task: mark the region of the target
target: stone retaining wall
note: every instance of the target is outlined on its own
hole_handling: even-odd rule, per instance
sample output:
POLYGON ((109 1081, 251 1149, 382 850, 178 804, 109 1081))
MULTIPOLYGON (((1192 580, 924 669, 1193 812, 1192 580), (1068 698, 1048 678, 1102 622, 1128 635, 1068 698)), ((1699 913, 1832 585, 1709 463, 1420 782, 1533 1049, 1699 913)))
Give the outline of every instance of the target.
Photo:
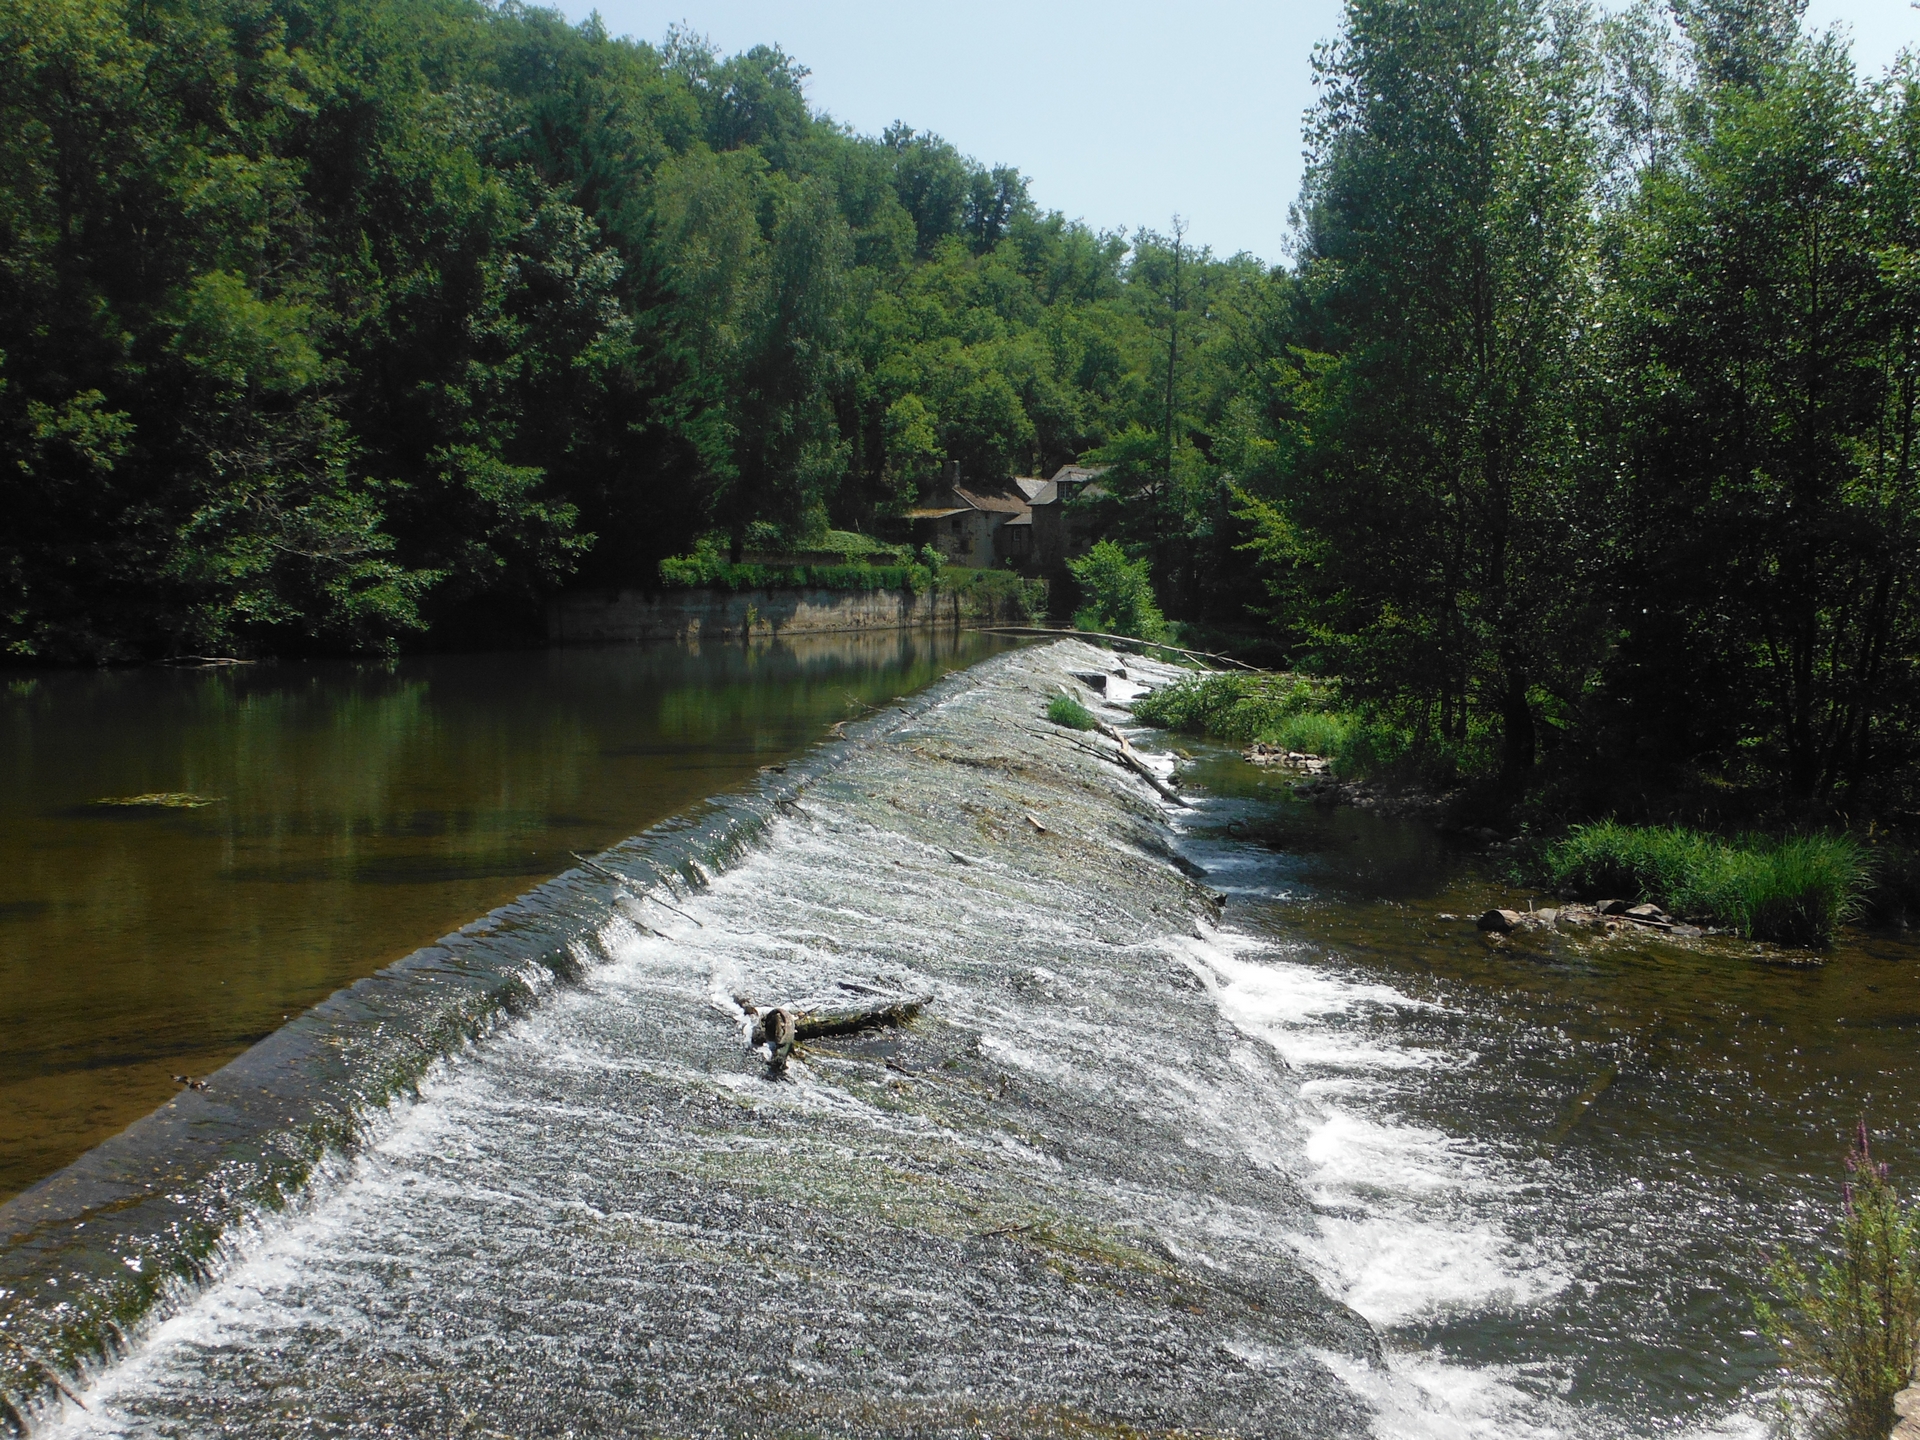
POLYGON ((835 592, 819 588, 737 591, 702 589, 657 592, 624 591, 563 595, 549 602, 546 613, 547 639, 554 645, 660 641, 735 640, 798 634, 892 630, 1025 619, 1021 616, 997 614, 993 603, 965 590, 835 592))

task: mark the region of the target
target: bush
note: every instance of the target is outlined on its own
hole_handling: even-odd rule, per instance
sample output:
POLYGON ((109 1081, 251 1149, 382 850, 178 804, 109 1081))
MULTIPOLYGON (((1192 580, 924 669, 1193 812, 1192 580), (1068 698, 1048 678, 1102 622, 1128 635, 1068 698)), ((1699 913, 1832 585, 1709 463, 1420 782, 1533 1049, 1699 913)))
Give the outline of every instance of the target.
POLYGON ((1095 717, 1077 699, 1063 693, 1052 697, 1047 710, 1047 718, 1056 725, 1077 730, 1092 730, 1096 725, 1095 717))
POLYGON ((1168 639, 1168 627, 1155 601, 1147 560, 1129 561, 1119 545, 1104 540, 1093 547, 1086 556, 1067 562, 1068 568, 1081 589, 1085 605, 1075 616, 1076 629, 1124 635, 1152 642, 1168 639))
POLYGON ((733 591, 776 588, 811 588, 850 593, 906 589, 920 594, 934 583, 932 572, 920 564, 882 565, 855 563, 785 566, 729 561, 720 543, 710 538, 702 541, 690 555, 662 559, 657 573, 666 588, 709 588, 733 591))
POLYGON ((1676 827, 1635 827, 1610 821, 1577 827, 1546 851, 1546 864, 1551 882, 1596 898, 1605 895, 1656 901, 1677 914, 1729 927, 1745 937, 1803 946, 1825 946, 1856 910, 1869 876, 1864 854, 1850 837, 1821 834, 1774 840, 1750 835, 1732 843, 1676 827))
POLYGON ((1330 759, 1334 773, 1344 779, 1362 779, 1391 773, 1408 782, 1439 789, 1455 784, 1459 773, 1482 759, 1473 742, 1416 746, 1412 732, 1388 719, 1338 710, 1329 686, 1285 673, 1217 673, 1197 676, 1142 698, 1133 705, 1133 715, 1143 723, 1243 744, 1255 742, 1330 759))
POLYGON ((1836 1255, 1822 1261, 1811 1277, 1789 1254, 1781 1253, 1768 1273, 1785 1304, 1755 1303, 1761 1330, 1778 1346, 1784 1366, 1813 1398, 1812 1432, 1826 1440, 1885 1440, 1894 1423, 1893 1399, 1913 1378, 1916 1342, 1920 1342, 1920 1222, 1901 1202, 1882 1165, 1873 1160, 1864 1121, 1849 1151, 1836 1255))
POLYGON ((1323 708, 1326 696, 1307 681, 1283 674, 1216 673, 1197 676, 1143 697, 1133 705, 1133 713, 1143 724, 1245 744, 1275 732, 1293 717, 1323 708))
POLYGON ((1045 613, 1047 586, 1045 580, 1025 578, 1012 571, 983 569, 946 565, 938 572, 938 585, 945 591, 970 597, 981 612, 987 612, 1006 620, 1022 623, 1029 622, 1036 613, 1045 613))

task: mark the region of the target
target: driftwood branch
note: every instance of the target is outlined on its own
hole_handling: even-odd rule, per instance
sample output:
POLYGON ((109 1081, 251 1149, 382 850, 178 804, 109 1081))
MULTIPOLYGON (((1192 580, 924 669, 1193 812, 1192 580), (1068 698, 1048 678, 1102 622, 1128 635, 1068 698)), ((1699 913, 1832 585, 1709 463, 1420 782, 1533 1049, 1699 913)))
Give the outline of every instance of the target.
POLYGON ((862 1002, 847 1003, 828 1000, 805 1000, 761 1009, 743 995, 733 997, 753 1022, 749 1043, 755 1047, 767 1046, 769 1075, 777 1079, 785 1074, 789 1057, 800 1040, 854 1033, 867 1029, 905 1024, 919 1014, 931 996, 893 994, 862 1002))
POLYGON ((704 928, 704 924, 683 910, 661 899, 650 891, 636 884, 631 878, 618 873, 592 859, 577 852, 569 852, 575 859, 588 868, 622 885, 639 898, 645 899, 687 919, 697 927, 704 928))
POLYGON ((1066 733, 1034 729, 1032 733, 1064 742, 1091 756, 1108 762, 1137 775, 1148 782, 1164 798, 1175 804, 1184 805, 1188 803, 1141 764, 1136 757, 1130 759, 1125 752, 1117 753, 1081 741, 1066 733))
POLYGON ((1190 803, 1157 775, 1133 747, 1124 734, 1106 722, 1096 720, 1097 729, 1117 743, 1122 758, 1127 766, 1154 788, 1163 798, 1176 805, 1186 806, 1190 803))
POLYGON ((1095 719, 1098 732, 1117 743, 1118 755, 1112 754, 1098 747, 1086 745, 1066 735, 1047 731, 1035 731, 1041 734, 1050 734, 1076 745, 1090 753, 1126 768, 1150 785, 1161 797, 1172 804, 1185 807, 1190 803, 1164 781, 1145 761, 1124 735, 1109 723, 1095 719))

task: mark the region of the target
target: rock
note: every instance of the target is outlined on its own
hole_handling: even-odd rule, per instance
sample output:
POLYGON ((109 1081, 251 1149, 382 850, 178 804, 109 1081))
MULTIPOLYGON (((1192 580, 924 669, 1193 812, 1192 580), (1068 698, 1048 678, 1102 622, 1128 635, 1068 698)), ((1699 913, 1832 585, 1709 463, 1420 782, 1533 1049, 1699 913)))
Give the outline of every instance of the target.
POLYGON ((1582 905, 1568 905, 1557 912, 1555 923, 1556 929, 1577 930, 1593 929, 1604 930, 1608 928, 1606 919, 1593 907, 1582 905))
POLYGON ((1463 833, 1470 838, 1484 845, 1490 845, 1502 839, 1497 831, 1489 827, 1482 826, 1468 828, 1463 833))
POLYGON ((1476 923, 1479 930, 1490 933, 1507 934, 1524 926, 1525 918, 1518 911, 1496 908, 1487 911, 1480 916, 1476 923))
POLYGON ((1601 915, 1610 916, 1624 915, 1629 907, 1629 902, 1617 899, 1608 899, 1596 902, 1593 908, 1601 915))
POLYGON ((1893 1407, 1897 1419, 1889 1440, 1920 1440, 1920 1386, 1910 1385, 1895 1396, 1893 1407))
POLYGON ((1628 908, 1622 912, 1622 918, 1642 926, 1669 929, 1673 928, 1677 922, 1657 905, 1642 904, 1628 908))

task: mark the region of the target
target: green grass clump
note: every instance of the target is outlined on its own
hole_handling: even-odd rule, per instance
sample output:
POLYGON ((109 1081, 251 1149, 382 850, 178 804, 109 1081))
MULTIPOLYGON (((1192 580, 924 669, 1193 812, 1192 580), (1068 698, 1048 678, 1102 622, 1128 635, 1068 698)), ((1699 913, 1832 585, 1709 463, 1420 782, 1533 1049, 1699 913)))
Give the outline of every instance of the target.
POLYGON ((1291 715, 1260 733, 1256 738, 1278 748, 1326 758, 1337 758, 1345 753, 1359 726, 1355 718, 1346 714, 1310 711, 1291 715))
POLYGON ((1330 759, 1336 774, 1351 779, 1380 774, 1402 765, 1409 755, 1411 738, 1396 726, 1332 708, 1333 696, 1328 687, 1291 674, 1218 673, 1198 676, 1142 698, 1132 706, 1136 719, 1161 728, 1202 735, 1239 744, 1259 743, 1330 759))
POLYGON ((1588 895, 1653 900, 1676 914, 1730 928, 1745 937, 1809 947, 1829 945, 1841 925, 1855 913, 1869 876, 1862 849, 1848 836, 1820 834, 1778 839, 1750 836, 1730 842, 1677 827, 1640 827, 1609 821, 1575 828, 1545 853, 1551 883, 1588 895))
POLYGON ((1052 697, 1047 710, 1047 718, 1056 725, 1077 730, 1092 730, 1097 723, 1094 716, 1076 699, 1063 693, 1052 697))

